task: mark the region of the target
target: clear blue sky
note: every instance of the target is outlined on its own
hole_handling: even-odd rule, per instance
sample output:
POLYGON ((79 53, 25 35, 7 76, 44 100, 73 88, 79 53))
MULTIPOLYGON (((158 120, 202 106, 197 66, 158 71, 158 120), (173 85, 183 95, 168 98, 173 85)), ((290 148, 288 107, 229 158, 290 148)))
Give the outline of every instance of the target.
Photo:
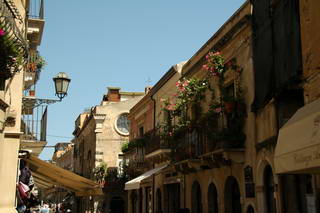
MULTIPOLYGON (((45 27, 40 52, 48 64, 42 72, 37 87, 36 93, 39 98, 54 98, 54 86, 52 77, 59 72, 66 72, 72 80, 67 97, 61 102, 49 106, 47 137, 48 145, 53 145, 58 142, 67 142, 71 140, 74 127, 74 122, 78 115, 86 108, 99 104, 103 95, 106 91, 106 87, 111 86, 121 87, 123 91, 143 91, 150 78, 151 85, 155 84, 168 69, 173 65, 186 60, 193 56, 196 52, 246 0, 134 0, 93 0, 89 1, 79 0, 47 0, 45 4, 45 27), (67 138, 52 137, 54 136, 62 136, 67 138)), ((46 160, 52 158, 53 148, 45 148, 40 157, 46 160)))

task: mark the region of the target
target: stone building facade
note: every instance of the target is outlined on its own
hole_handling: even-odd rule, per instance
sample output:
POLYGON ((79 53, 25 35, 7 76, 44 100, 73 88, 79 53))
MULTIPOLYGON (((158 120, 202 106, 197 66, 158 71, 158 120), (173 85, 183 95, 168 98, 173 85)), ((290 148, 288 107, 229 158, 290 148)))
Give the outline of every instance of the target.
MULTIPOLYGON (((175 82, 179 80, 181 76, 181 71, 182 67, 185 62, 172 66, 166 73, 150 90, 141 101, 140 101, 130 110, 129 117, 131 128, 129 146, 125 152, 125 157, 130 178, 136 177, 145 172, 149 172, 162 166, 163 161, 167 161, 170 150, 167 143, 163 142, 160 137, 160 126, 159 126, 163 119, 159 103, 161 99, 169 98, 168 94, 175 88, 175 82), (158 160, 156 165, 152 159, 157 158, 158 160)), ((128 212, 152 212, 154 207, 154 194, 156 178, 148 177, 139 182, 127 183, 124 189, 128 190, 128 212)))
POLYGON ((126 193, 124 192, 120 182, 118 183, 118 179, 121 175, 122 158, 121 145, 128 141, 129 133, 129 123, 127 117, 130 109, 144 96, 145 92, 122 92, 118 87, 108 87, 108 91, 103 97, 100 105, 93 107, 87 112, 80 114, 75 123, 74 140, 74 169, 76 173, 91 179, 95 179, 94 168, 106 164, 107 176, 105 182, 102 180, 104 187, 105 197, 94 197, 78 199, 76 203, 78 207, 77 212, 83 212, 87 211, 96 212, 107 212, 119 205, 126 209, 126 193))
MULTIPOLYGON (((167 114, 163 112, 163 98, 167 100, 175 91, 175 85, 178 79, 182 82, 191 78, 204 79, 207 71, 203 67, 206 62, 206 55, 211 51, 219 51, 227 64, 231 61, 242 69, 240 77, 228 70, 225 74, 223 82, 212 80, 209 87, 213 92, 206 92, 198 106, 192 106, 184 113, 191 118, 202 119, 197 110, 207 112, 211 98, 220 98, 225 102, 223 94, 233 95, 237 99, 240 83, 245 109, 244 122, 241 129, 246 137, 241 146, 238 142, 243 135, 221 139, 217 137, 208 141, 202 134, 209 126, 203 125, 191 126, 171 142, 181 147, 172 147, 169 142, 167 149, 159 148, 153 152, 145 151, 144 159, 153 165, 137 178, 127 182, 126 187, 139 187, 139 189, 130 189, 128 199, 138 196, 133 208, 129 208, 129 212, 151 212, 145 207, 151 202, 153 212, 175 212, 179 211, 204 212, 263 212, 267 213, 282 212, 317 212, 319 208, 319 178, 317 174, 320 164, 317 153, 319 141, 318 133, 319 127, 319 73, 318 47, 319 35, 310 31, 319 28, 319 2, 299 0, 293 1, 254 1, 247 2, 217 31, 183 67, 181 77, 170 82, 168 78, 161 88, 171 88, 152 92, 150 98, 155 100, 155 129, 165 121, 167 114), (146 196, 149 191, 151 196, 146 196)), ((234 121, 226 113, 222 113, 223 118, 217 119, 214 124, 219 128, 224 125, 231 129, 234 121)), ((156 141, 152 139, 146 142, 145 150, 156 141)), ((173 117, 172 124, 176 123, 177 119, 173 117)), ((226 103, 223 110, 227 110, 226 103)))
POLYGON ((73 148, 74 144, 72 143, 57 143, 55 146, 55 151, 52 157, 52 161, 58 166, 69 171, 74 171, 74 164, 73 160, 74 160, 73 156, 74 156, 73 152, 73 148))

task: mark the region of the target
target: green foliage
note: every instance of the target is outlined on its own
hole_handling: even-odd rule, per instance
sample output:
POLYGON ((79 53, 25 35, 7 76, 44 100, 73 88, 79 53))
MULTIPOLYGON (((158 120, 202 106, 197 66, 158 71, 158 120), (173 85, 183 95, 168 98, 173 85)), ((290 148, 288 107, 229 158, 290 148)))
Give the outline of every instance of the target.
POLYGON ((170 141, 172 145, 177 147, 178 140, 195 129, 200 132, 204 130, 207 132, 207 136, 214 141, 228 141, 237 144, 236 142, 245 141, 245 136, 242 130, 244 124, 245 110, 245 106, 243 98, 242 89, 240 85, 240 77, 242 70, 236 63, 236 60, 231 60, 226 63, 222 55, 218 52, 209 52, 206 57, 206 61, 202 69, 206 71, 206 76, 202 79, 192 78, 186 79, 184 78, 176 83, 177 93, 172 96, 173 98, 162 99, 163 105, 162 110, 168 114, 168 118, 164 123, 160 125, 162 139, 170 141), (225 73, 229 70, 233 71, 235 75, 234 85, 236 93, 236 96, 228 94, 228 90, 225 84, 225 73), (207 90, 212 92, 211 98, 212 98, 208 111, 202 114, 201 105, 207 90), (220 97, 215 98, 214 90, 209 86, 212 79, 218 79, 218 88, 220 92, 220 97), (191 108, 193 119, 188 118, 187 113, 191 108), (227 124, 221 121, 227 119, 227 124), (171 122, 175 119, 175 123, 171 122))
POLYGON ((147 139, 147 136, 145 136, 138 138, 134 139, 129 142, 123 144, 121 148, 122 152, 124 153, 129 151, 135 148, 142 147, 144 147, 146 143, 147 139))
POLYGON ((22 55, 20 50, 19 49, 19 45, 11 38, 10 37, 8 33, 6 32, 4 27, 0 25, 0 70, 4 71, 6 73, 11 73, 17 71, 19 67, 23 62, 23 55, 22 55))
POLYGON ((121 151, 124 153, 128 151, 129 151, 129 142, 124 142, 126 143, 123 143, 121 147, 121 151))
POLYGON ((107 164, 105 162, 101 162, 100 165, 94 168, 93 171, 94 180, 98 181, 102 181, 105 180, 106 176, 107 178, 107 164))

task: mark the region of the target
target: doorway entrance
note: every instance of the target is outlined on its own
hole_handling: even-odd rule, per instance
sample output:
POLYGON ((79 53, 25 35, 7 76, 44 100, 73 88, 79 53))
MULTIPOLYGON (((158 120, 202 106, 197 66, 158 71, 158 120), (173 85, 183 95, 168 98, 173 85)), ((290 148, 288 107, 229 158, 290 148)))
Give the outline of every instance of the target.
POLYGON ((166 211, 164 212, 171 213, 177 213, 180 207, 180 185, 179 183, 175 183, 173 184, 169 184, 165 185, 165 205, 166 211))
POLYGON ((111 199, 110 206, 110 212, 113 213, 125 213, 125 201, 120 197, 114 197, 111 199))

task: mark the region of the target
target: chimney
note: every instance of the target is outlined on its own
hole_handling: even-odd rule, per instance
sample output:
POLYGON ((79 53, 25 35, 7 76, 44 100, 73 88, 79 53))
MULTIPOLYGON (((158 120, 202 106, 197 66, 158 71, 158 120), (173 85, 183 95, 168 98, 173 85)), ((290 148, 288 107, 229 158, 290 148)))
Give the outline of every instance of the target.
POLYGON ((145 87, 145 94, 147 94, 152 88, 152 86, 149 86, 145 87))
POLYGON ((121 96, 119 92, 121 88, 117 87, 107 87, 108 91, 107 95, 104 95, 103 100, 103 101, 114 102, 119 102, 121 100, 121 96))

